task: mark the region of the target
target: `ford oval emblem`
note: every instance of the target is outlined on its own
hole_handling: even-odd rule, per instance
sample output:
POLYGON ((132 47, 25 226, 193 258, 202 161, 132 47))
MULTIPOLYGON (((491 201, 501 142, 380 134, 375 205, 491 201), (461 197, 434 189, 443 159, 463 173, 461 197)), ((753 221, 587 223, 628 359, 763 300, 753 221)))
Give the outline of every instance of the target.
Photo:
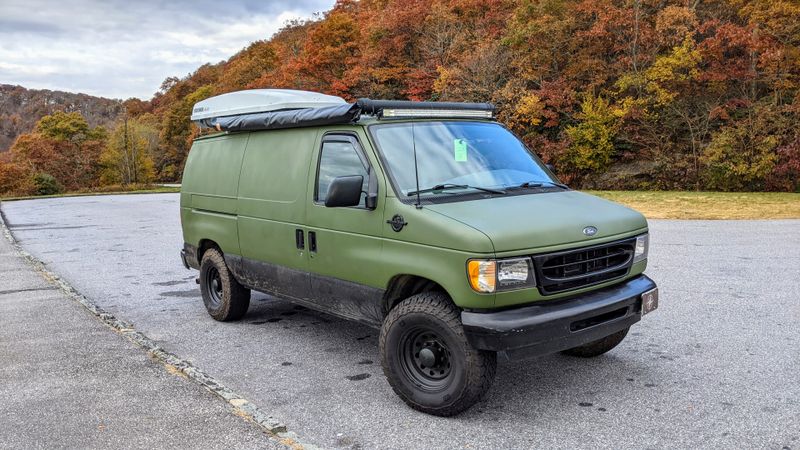
POLYGON ((596 227, 592 226, 588 226, 583 229, 583 234, 590 237, 595 235, 597 232, 598 231, 596 227))

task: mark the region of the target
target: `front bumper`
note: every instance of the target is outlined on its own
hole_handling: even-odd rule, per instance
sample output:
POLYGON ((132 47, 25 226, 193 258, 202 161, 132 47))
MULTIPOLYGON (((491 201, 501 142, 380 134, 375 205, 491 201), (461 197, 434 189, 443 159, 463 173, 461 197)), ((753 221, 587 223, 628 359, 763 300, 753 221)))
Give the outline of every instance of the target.
POLYGON ((627 328, 641 319, 641 294, 655 288, 656 284, 645 275, 640 275, 621 284, 563 299, 542 302, 538 304, 494 312, 481 312, 463 311, 461 315, 465 333, 472 346, 479 349, 501 352, 509 359, 520 359, 553 353, 582 345, 602 338, 627 328))

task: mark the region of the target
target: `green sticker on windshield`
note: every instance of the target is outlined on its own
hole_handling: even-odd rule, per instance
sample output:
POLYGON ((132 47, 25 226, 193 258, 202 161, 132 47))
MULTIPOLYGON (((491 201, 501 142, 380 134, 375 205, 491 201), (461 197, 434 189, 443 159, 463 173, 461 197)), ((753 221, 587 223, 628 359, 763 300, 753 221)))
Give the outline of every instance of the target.
POLYGON ((454 139, 454 160, 458 162, 467 162, 467 144, 466 140, 462 139, 454 139))

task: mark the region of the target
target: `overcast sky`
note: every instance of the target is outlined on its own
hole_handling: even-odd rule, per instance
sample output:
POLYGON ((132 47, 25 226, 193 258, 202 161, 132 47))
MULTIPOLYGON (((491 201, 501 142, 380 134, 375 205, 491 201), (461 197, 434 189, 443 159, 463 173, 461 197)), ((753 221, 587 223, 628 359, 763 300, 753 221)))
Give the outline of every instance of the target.
POLYGON ((206 62, 216 63, 229 57, 252 41, 268 38, 290 19, 311 17, 314 12, 322 12, 332 7, 334 0, 174 0, 161 2, 152 0, 50 0, 0 0, 0 84, 17 84, 29 88, 61 90, 122 99, 133 97, 149 99, 167 76, 184 76, 206 62))

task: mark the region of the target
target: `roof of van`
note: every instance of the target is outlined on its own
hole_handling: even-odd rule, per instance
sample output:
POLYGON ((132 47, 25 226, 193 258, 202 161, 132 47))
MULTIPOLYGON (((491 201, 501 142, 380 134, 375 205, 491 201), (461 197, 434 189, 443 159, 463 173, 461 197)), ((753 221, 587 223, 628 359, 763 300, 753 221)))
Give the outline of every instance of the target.
POLYGON ((313 92, 288 90, 259 89, 225 94, 207 99, 194 105, 192 119, 200 128, 212 128, 222 131, 248 131, 332 125, 355 123, 364 115, 382 120, 410 118, 443 118, 494 119, 494 105, 487 103, 430 102, 360 99, 351 105, 341 98, 313 92))

